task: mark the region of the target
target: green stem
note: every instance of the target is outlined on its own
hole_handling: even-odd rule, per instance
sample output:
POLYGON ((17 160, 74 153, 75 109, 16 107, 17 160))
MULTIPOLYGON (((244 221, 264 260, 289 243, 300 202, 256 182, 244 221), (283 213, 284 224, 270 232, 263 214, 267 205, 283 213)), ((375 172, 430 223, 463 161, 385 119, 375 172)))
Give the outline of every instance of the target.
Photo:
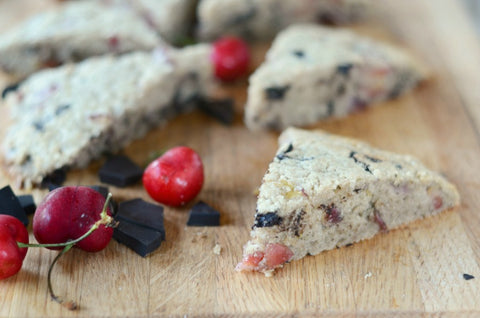
POLYGON ((63 250, 55 257, 49 268, 47 277, 48 287, 49 292, 52 299, 60 304, 64 305, 66 307, 70 310, 74 310, 77 309, 77 305, 75 302, 71 301, 66 302, 60 297, 55 294, 53 290, 51 278, 51 274, 54 266, 59 259, 74 246, 74 244, 70 244, 70 245, 65 246, 63 250))

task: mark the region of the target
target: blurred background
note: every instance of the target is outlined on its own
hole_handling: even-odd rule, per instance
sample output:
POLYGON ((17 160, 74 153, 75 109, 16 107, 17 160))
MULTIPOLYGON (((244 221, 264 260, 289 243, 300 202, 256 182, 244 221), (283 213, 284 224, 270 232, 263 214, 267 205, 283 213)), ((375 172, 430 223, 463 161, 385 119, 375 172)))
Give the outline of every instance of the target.
POLYGON ((480 0, 463 0, 467 9, 474 21, 476 29, 479 35, 480 35, 480 0))

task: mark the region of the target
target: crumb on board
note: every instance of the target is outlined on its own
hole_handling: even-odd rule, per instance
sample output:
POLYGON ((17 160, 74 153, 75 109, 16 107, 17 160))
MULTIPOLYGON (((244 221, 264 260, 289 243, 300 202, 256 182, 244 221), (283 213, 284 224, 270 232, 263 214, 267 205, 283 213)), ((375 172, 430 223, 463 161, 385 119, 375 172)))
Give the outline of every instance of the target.
POLYGON ((371 272, 367 272, 364 277, 364 279, 368 279, 368 278, 372 277, 372 273, 371 272))
POLYGON ((221 247, 218 243, 214 246, 213 251, 213 253, 217 255, 220 255, 222 247, 221 249, 221 247))

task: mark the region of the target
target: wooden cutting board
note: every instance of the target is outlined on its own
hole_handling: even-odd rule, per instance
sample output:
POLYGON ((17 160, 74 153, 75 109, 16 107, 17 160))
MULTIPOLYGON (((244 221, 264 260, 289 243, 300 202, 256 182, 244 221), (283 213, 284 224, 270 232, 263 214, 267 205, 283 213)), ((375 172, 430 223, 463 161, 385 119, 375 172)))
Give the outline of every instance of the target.
MULTIPOLYGON (((206 182, 198 198, 209 203, 221 212, 221 226, 215 228, 185 227, 190 205, 179 209, 165 208, 166 240, 156 252, 144 259, 113 240, 104 252, 93 254, 73 250, 60 260, 53 273, 55 288, 58 294, 79 302, 81 308, 74 313, 51 301, 47 289, 47 268, 57 253, 44 249, 30 249, 19 274, 0 283, 0 316, 63 317, 237 316, 286 317, 308 316, 375 317, 437 317, 480 316, 480 131, 480 43, 466 14, 456 0, 423 0, 409 1, 385 0, 374 2, 378 10, 367 22, 354 28, 359 32, 406 47, 420 57, 432 69, 433 79, 409 95, 348 118, 320 123, 314 127, 338 134, 362 139, 384 149, 418 156, 428 167, 443 172, 459 189, 463 202, 459 208, 357 244, 305 258, 287 265, 271 279, 259 274, 238 274, 233 269, 241 257, 243 243, 247 241, 255 209, 255 192, 277 147, 277 133, 269 132, 252 133, 244 127, 242 120, 246 83, 242 82, 226 87, 236 98, 236 122, 230 127, 225 126, 199 112, 183 115, 126 148, 124 152, 140 165, 145 164, 153 152, 181 144, 195 148, 204 159, 206 182), (216 243, 222 247, 220 255, 212 253, 216 243), (463 276, 464 272, 476 277, 467 281, 463 276)), ((0 0, 0 30, 45 7, 52 5, 50 1, 0 0)), ((99 184, 96 173, 102 161, 96 161, 87 170, 69 172, 67 183, 73 185, 99 184)), ((139 197, 150 200, 140 184, 127 188, 110 188, 117 201, 139 197)), ((255 65, 262 61, 264 49, 255 47, 255 65)), ((38 202, 44 197, 45 191, 35 190, 33 194, 38 202)), ((12 183, 2 173, 0 186, 12 183)), ((0 86, 6 83, 6 78, 1 78, 0 86)))

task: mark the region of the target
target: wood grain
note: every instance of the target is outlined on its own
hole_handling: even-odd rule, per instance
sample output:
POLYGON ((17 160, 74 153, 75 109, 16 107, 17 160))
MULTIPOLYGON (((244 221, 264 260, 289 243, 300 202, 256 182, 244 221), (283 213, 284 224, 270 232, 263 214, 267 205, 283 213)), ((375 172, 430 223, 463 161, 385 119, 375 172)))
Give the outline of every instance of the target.
MULTIPOLYGON (((21 272, 9 279, 0 282, 0 316, 19 317, 161 317, 207 316, 252 317, 480 317, 480 212, 480 132, 480 44, 472 24, 457 0, 427 0, 407 1, 385 0, 376 2, 377 11, 366 23, 354 27, 358 32, 405 47, 421 58, 432 71, 433 78, 411 94, 347 118, 319 123, 311 127, 365 140, 380 148, 415 155, 431 168, 442 172, 458 186, 463 204, 458 208, 346 248, 337 249, 291 263, 270 279, 258 274, 237 274, 233 268, 241 258, 242 246, 247 240, 255 208, 255 191, 277 147, 277 134, 270 132, 252 133, 242 123, 246 82, 241 82, 224 88, 235 96, 237 116, 233 126, 227 127, 196 111, 183 115, 128 146, 124 152, 140 165, 145 165, 153 152, 181 144, 195 148, 204 159, 206 183, 198 198, 211 204, 221 212, 221 226, 217 228, 185 227, 189 207, 165 209, 166 240, 155 253, 143 259, 114 240, 102 253, 90 254, 76 250, 70 252, 58 263, 54 273, 54 286, 58 293, 80 302, 80 311, 70 312, 49 299, 46 282, 47 267, 57 253, 44 249, 30 249, 21 272), (223 247, 219 256, 212 252, 216 243, 223 247), (477 278, 467 281, 462 277, 465 272, 477 278)), ((0 4, 0 31, 29 15, 51 5, 53 1, 3 0, 0 4)), ((70 172, 67 184, 99 184, 96 173, 101 164, 101 159, 84 170, 70 172)), ((125 189, 110 187, 117 201, 139 197, 150 200, 139 184, 125 189)), ((254 64, 261 63, 267 43, 254 48, 254 64)), ((46 193, 35 189, 33 193, 38 203, 46 193)), ((11 182, 5 175, 0 174, 0 187, 11 182)), ((0 86, 9 80, 2 76, 0 86)))

